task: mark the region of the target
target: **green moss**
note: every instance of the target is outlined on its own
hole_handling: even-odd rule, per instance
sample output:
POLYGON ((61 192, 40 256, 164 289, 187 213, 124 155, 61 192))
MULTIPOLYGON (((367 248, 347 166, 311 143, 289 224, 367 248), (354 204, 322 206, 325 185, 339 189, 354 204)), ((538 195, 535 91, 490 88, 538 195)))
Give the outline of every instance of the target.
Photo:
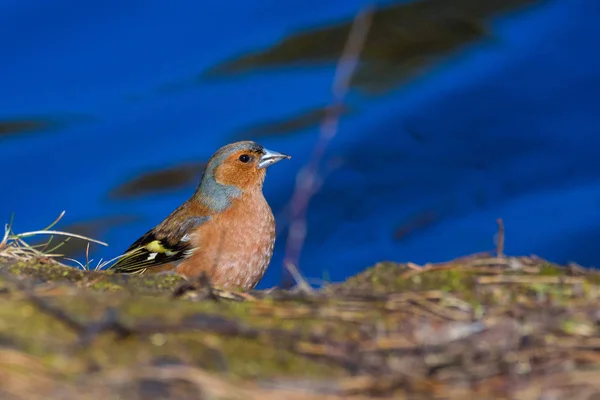
MULTIPOLYGON (((79 368, 65 367, 64 354, 75 355, 77 335, 62 323, 40 311, 25 300, 9 296, 0 310, 0 333, 9 334, 19 348, 46 361, 50 367, 55 368, 64 373, 81 373, 83 368, 91 362, 101 369, 149 364, 155 359, 167 356, 182 360, 185 364, 196 365, 218 372, 225 364, 229 374, 241 377, 302 375, 307 376, 339 376, 343 370, 329 365, 324 365, 280 347, 271 345, 269 336, 255 338, 223 337, 197 329, 191 329, 181 333, 157 333, 148 337, 138 336, 117 341, 112 333, 101 335, 90 346, 77 350, 79 368), (12 305, 8 308, 7 301, 12 305)), ((119 295, 87 292, 76 296, 65 294, 52 299, 52 306, 63 311, 81 323, 90 324, 100 320, 108 307, 119 309, 119 320, 127 326, 146 323, 161 324, 165 326, 182 326, 199 315, 210 315, 248 322, 248 327, 274 328, 309 334, 312 325, 301 319, 280 324, 266 315, 252 317, 250 311, 252 304, 221 304, 213 302, 194 303, 183 301, 174 302, 164 297, 134 297, 124 294, 119 295)))
MULTIPOLYGON (((199 368, 240 384, 249 380, 294 379, 313 379, 333 382, 336 378, 371 373, 379 386, 379 370, 388 374, 407 357, 418 375, 423 363, 454 359, 458 348, 462 354, 472 348, 479 352, 492 347, 482 363, 510 353, 493 346, 506 342, 496 339, 476 345, 477 337, 468 337, 468 346, 461 348, 460 340, 451 337, 482 323, 487 327, 481 338, 500 328, 492 337, 511 338, 515 335, 529 335, 528 344, 556 343, 566 335, 571 340, 594 338, 598 334, 594 314, 586 311, 595 309, 600 290, 596 273, 569 269, 527 259, 468 258, 419 270, 413 265, 382 262, 345 281, 302 296, 280 291, 270 293, 254 292, 256 301, 204 300, 200 293, 175 299, 170 295, 184 280, 174 275, 127 276, 106 272, 74 270, 51 262, 0 260, 0 350, 0 360, 5 347, 27 355, 64 381, 76 386, 81 376, 89 377, 92 371, 102 374, 116 370, 135 371, 147 367, 167 364, 199 368), (91 332, 90 341, 82 344, 81 332, 75 332, 57 315, 41 309, 31 301, 29 289, 49 307, 58 311, 91 332), (118 325, 135 332, 120 339, 112 328, 104 332, 95 332, 110 315, 118 325), (412 351, 423 346, 423 341, 439 343, 427 352, 450 351, 423 360, 424 353, 412 351)), ((0 361, 0 374, 25 367, 5 365, 0 361)), ((460 363, 449 367, 453 373, 466 374, 460 363)), ((497 365, 510 366, 512 361, 500 360, 497 365)), ((436 375, 422 377, 435 383, 436 375)))
POLYGON ((334 285, 335 290, 342 291, 352 291, 357 290, 371 293, 372 294, 381 294, 394 292, 417 291, 440 290, 447 292, 462 292, 466 293, 472 291, 474 283, 474 273, 467 270, 442 270, 418 272, 403 264, 386 262, 380 263, 358 275, 350 278, 342 284, 338 285, 334 285))
POLYGON ((101 282, 96 282, 90 285, 89 288, 94 290, 105 291, 120 291, 124 290, 122 286, 118 285, 109 282, 99 281, 101 282))
POLYGON ((589 321, 582 319, 566 319, 561 325, 561 329, 567 334, 585 337, 589 337, 597 335, 598 331, 596 325, 589 321))
POLYGON ((543 276, 561 276, 565 274, 565 269, 566 268, 555 265, 548 263, 544 263, 544 264, 540 266, 540 270, 539 274, 543 276))
POLYGON ((19 276, 28 276, 44 282, 62 282, 76 284, 77 286, 105 291, 115 291, 121 289, 133 293, 143 293, 155 294, 159 293, 170 294, 186 279, 176 275, 125 275, 115 274, 111 271, 100 271, 80 270, 76 268, 62 265, 50 260, 42 263, 37 260, 22 260, 4 259, 0 258, 0 265, 11 274, 19 276))

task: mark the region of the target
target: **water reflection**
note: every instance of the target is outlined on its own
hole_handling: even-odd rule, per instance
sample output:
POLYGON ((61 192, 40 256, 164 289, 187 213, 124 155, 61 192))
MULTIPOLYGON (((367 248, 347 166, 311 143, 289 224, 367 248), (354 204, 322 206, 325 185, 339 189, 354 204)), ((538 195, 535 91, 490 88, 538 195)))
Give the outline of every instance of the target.
POLYGON ((41 119, 15 119, 13 120, 0 120, 0 136, 8 136, 45 130, 50 128, 51 124, 49 121, 41 119))
POLYGON ((200 181, 206 162, 189 162, 164 169, 151 171, 142 173, 138 176, 124 182, 110 191, 108 195, 109 199, 120 200, 129 199, 168 192, 186 188, 192 185, 197 185, 200 181))
MULTIPOLYGON (((362 63, 354 77, 352 85, 373 93, 391 89, 424 68, 432 66, 436 61, 470 43, 489 36, 489 18, 527 5, 542 4, 543 0, 424 0, 415 2, 395 4, 378 9, 373 16, 372 25, 362 55, 362 63)), ((265 50, 253 52, 215 66, 206 72, 203 77, 236 74, 259 68, 290 65, 297 66, 307 63, 331 63, 338 59, 349 34, 351 21, 329 26, 313 28, 294 34, 265 50)))
MULTIPOLYGON (((310 128, 315 129, 320 125, 326 113, 331 111, 333 107, 327 106, 325 107, 311 109, 285 118, 265 122, 242 130, 234 135, 235 140, 246 139, 250 137, 257 139, 273 136, 290 134, 309 129, 310 128)), ((341 116, 352 114, 352 110, 349 106, 336 107, 339 108, 338 113, 341 116)))

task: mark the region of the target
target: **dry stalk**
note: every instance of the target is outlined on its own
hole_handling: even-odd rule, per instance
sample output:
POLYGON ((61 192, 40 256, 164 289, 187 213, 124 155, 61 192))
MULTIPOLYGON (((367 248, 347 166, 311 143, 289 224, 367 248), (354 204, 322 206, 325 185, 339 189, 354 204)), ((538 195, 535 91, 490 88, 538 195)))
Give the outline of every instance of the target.
POLYGON ((360 59, 361 54, 370 26, 373 12, 371 8, 367 8, 358 14, 355 18, 347 41, 337 66, 332 87, 332 103, 327 109, 320 130, 320 134, 308 163, 299 172, 296 179, 295 189, 289 204, 290 220, 284 258, 284 267, 290 270, 290 266, 297 267, 306 235, 307 228, 306 213, 311 197, 318 191, 320 178, 319 173, 319 165, 330 141, 334 138, 337 132, 340 115, 343 106, 345 95, 349 91, 350 83, 360 59))
POLYGON ((505 234, 503 220, 500 218, 498 218, 497 221, 498 226, 497 243, 496 253, 498 258, 502 258, 504 255, 504 248, 505 234))

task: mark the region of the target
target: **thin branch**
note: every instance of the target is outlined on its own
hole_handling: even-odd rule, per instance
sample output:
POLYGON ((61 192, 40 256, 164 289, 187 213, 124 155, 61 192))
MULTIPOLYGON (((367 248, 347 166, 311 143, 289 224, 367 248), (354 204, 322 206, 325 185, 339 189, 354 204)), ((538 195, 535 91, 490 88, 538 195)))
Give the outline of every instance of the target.
POLYGON ((497 240, 497 246, 496 250, 497 256, 498 258, 502 258, 504 255, 504 246, 505 234, 503 221, 500 217, 497 220, 498 227, 497 240))
POLYGON ((294 193, 289 203, 290 217, 284 260, 284 265, 289 271, 290 266, 297 267, 302 249, 305 240, 307 228, 306 215, 309 202, 320 186, 319 166, 329 143, 336 135, 338 128, 339 120, 345 96, 349 89, 352 78, 360 60, 360 56, 366 40, 371 23, 373 12, 372 8, 367 8, 358 14, 354 20, 348 39, 337 66, 332 87, 332 103, 327 109, 320 130, 320 134, 307 165, 301 169, 297 176, 294 193))
POLYGON ((301 291, 308 293, 312 293, 313 291, 311 286, 307 281, 300 273, 297 268, 294 264, 286 264, 286 267, 289 273, 291 274, 295 281, 298 289, 301 291))

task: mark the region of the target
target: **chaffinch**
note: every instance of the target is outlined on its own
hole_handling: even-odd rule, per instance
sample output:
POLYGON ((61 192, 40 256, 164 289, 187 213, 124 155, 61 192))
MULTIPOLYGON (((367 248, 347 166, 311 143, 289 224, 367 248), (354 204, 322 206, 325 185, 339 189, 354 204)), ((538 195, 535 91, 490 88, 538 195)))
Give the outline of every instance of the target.
POLYGON ((164 220, 133 243, 119 260, 109 268, 119 273, 174 272, 189 278, 197 277, 205 272, 212 284, 225 288, 252 289, 260 281, 272 257, 275 239, 275 221, 270 207, 263 196, 262 188, 268 166, 291 156, 268 150, 253 141, 243 141, 227 145, 218 150, 210 159, 195 193, 164 220))

